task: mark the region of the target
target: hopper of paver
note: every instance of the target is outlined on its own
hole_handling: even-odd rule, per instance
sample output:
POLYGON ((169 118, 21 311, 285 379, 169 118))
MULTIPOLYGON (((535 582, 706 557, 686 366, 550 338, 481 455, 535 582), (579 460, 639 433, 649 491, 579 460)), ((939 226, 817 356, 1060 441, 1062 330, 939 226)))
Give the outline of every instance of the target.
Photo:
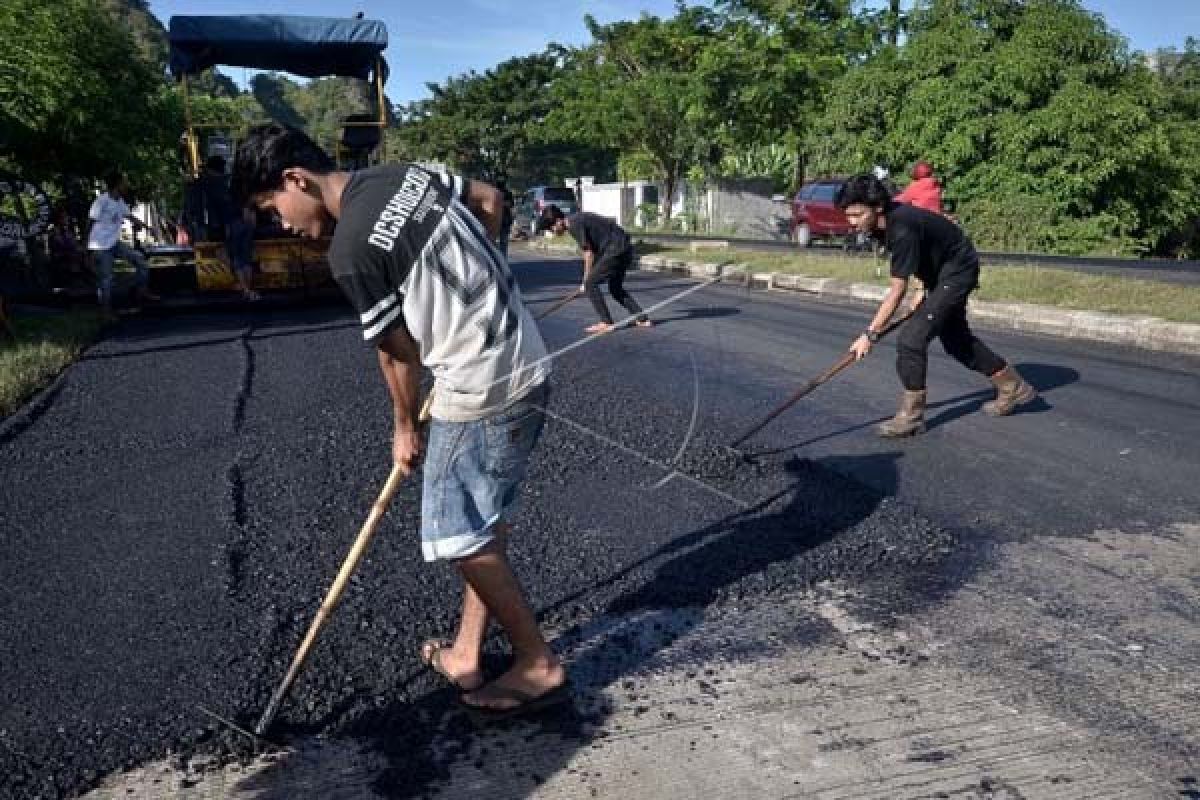
MULTIPOLYGON (((169 24, 170 69, 180 82, 188 126, 181 139, 188 182, 181 225, 192 260, 174 252, 186 248, 172 247, 174 268, 194 269, 194 279, 174 283, 201 292, 224 292, 243 288, 231 264, 226 241, 229 229, 227 221, 240 212, 232 207, 228 194, 228 172, 239 140, 253 120, 234 130, 229 124, 195 119, 188 89, 189 79, 217 65, 286 72, 309 78, 338 76, 370 82, 374 114, 350 108, 340 123, 340 132, 333 140, 321 142, 341 168, 360 168, 379 162, 387 121, 384 87, 388 67, 382 55, 389 41, 386 26, 379 20, 277 15, 244 15, 240 16, 173 16, 169 24)), ((252 283, 245 290, 312 290, 333 285, 327 257, 330 236, 308 241, 282 229, 277 220, 258 217, 254 237, 252 283)))

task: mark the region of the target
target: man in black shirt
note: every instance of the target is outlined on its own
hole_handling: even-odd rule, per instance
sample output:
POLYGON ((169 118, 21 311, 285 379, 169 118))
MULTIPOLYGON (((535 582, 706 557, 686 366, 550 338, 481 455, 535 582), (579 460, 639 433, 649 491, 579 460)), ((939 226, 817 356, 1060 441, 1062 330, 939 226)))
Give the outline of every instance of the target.
POLYGON ((877 429, 883 437, 909 436, 923 431, 926 399, 927 347, 934 337, 939 338, 946 352, 968 368, 990 377, 997 390, 997 397, 983 406, 985 413, 999 417, 1036 398, 1036 391, 1009 365, 972 334, 967 321, 967 298, 978 285, 980 265, 973 244, 958 226, 940 214, 894 202, 884 184, 872 175, 860 175, 845 182, 834 200, 857 229, 885 242, 891 255, 891 284, 888 292, 867 330, 850 347, 860 359, 866 355, 904 298, 911 277, 922 283, 912 302, 916 312, 901 329, 897 345, 897 371, 905 390, 900 411, 877 429))
POLYGON ((635 323, 638 327, 651 327, 652 323, 623 285, 628 269, 632 266, 634 255, 632 243, 624 230, 610 219, 590 212, 581 212, 567 218, 558 206, 550 205, 542 212, 541 228, 551 230, 558 235, 568 231, 582 249, 584 258, 584 272, 580 290, 588 295, 601 321, 586 328, 588 333, 603 333, 614 328, 613 320, 598 287, 601 282, 607 281, 611 295, 632 314, 637 315, 635 323))

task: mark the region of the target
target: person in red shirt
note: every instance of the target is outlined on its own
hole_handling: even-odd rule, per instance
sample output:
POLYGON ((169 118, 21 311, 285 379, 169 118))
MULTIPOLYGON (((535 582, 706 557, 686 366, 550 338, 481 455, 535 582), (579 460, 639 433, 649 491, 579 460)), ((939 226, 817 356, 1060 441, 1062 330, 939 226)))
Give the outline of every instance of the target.
POLYGON ((896 202, 905 203, 937 213, 943 213, 942 200, 942 189, 929 164, 924 161, 919 161, 914 167, 912 174, 913 181, 895 198, 896 202))

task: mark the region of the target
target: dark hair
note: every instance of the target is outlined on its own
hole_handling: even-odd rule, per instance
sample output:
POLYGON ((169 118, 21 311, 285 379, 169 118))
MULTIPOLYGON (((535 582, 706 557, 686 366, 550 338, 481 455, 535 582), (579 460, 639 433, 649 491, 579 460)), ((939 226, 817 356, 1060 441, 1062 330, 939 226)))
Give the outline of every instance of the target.
POLYGON ((119 170, 113 170, 105 175, 105 181, 107 189, 111 191, 119 186, 124 177, 123 173, 119 170))
POLYGON ((862 174, 850 178, 840 187, 834 198, 834 202, 837 207, 844 210, 850 205, 857 204, 887 209, 891 203, 891 194, 885 184, 872 174, 862 174))
POLYGON ((335 163, 317 144, 302 131, 277 124, 272 123, 253 127, 238 147, 234 162, 230 187, 233 200, 240 205, 247 205, 254 196, 283 187, 283 171, 293 168, 302 168, 320 176, 335 170, 335 163))
POLYGON ((565 218, 565 213, 557 206, 552 204, 547 206, 541 211, 539 222, 539 228, 542 230, 548 230, 553 227, 556 222, 565 218))

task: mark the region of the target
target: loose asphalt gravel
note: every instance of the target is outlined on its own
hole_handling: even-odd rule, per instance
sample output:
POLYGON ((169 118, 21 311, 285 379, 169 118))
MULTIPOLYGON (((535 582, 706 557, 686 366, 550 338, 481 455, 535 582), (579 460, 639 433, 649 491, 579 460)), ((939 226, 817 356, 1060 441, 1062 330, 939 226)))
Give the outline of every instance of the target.
MULTIPOLYGON (((717 287, 686 298, 652 331, 623 331, 570 352, 554 366, 549 421, 526 484, 512 559, 546 625, 564 631, 601 615, 651 608, 735 607, 828 579, 872 594, 882 610, 931 606, 986 561, 990 544, 1036 536, 1084 536, 1109 522, 1148 527, 1196 513, 1197 360, 1011 336, 988 336, 1039 384, 1047 399, 1030 413, 998 421, 973 413, 986 397, 980 380, 938 356, 930 377, 936 393, 930 434, 910 443, 879 443, 865 426, 890 412, 896 389, 887 352, 854 369, 750 442, 748 459, 723 445, 795 385, 834 361, 868 312, 717 287)), ((329 307, 127 320, 69 371, 55 391, 0 432, 0 799, 71 796, 113 771, 173 754, 244 757, 249 740, 203 713, 203 708, 252 728, 388 472, 387 395, 349 313, 329 307)), ((415 796, 439 776, 439 763, 427 753, 432 721, 454 713, 453 697, 417 664, 418 642, 452 629, 459 586, 448 568, 422 564, 417 546, 418 492, 412 483, 400 491, 376 542, 278 719, 276 739, 316 733, 352 734, 370 742, 390 764, 377 789, 391 796, 415 796)), ((570 262, 537 261, 519 269, 527 298, 536 311, 571 289, 579 268, 570 262)), ((573 342, 590 314, 582 300, 542 323, 548 345, 573 342)), ((639 275, 630 284, 646 306, 690 284, 668 276, 639 275)), ((501 647, 491 646, 491 665, 502 665, 501 647)), ((613 637, 614 659, 626 644, 613 637)))

